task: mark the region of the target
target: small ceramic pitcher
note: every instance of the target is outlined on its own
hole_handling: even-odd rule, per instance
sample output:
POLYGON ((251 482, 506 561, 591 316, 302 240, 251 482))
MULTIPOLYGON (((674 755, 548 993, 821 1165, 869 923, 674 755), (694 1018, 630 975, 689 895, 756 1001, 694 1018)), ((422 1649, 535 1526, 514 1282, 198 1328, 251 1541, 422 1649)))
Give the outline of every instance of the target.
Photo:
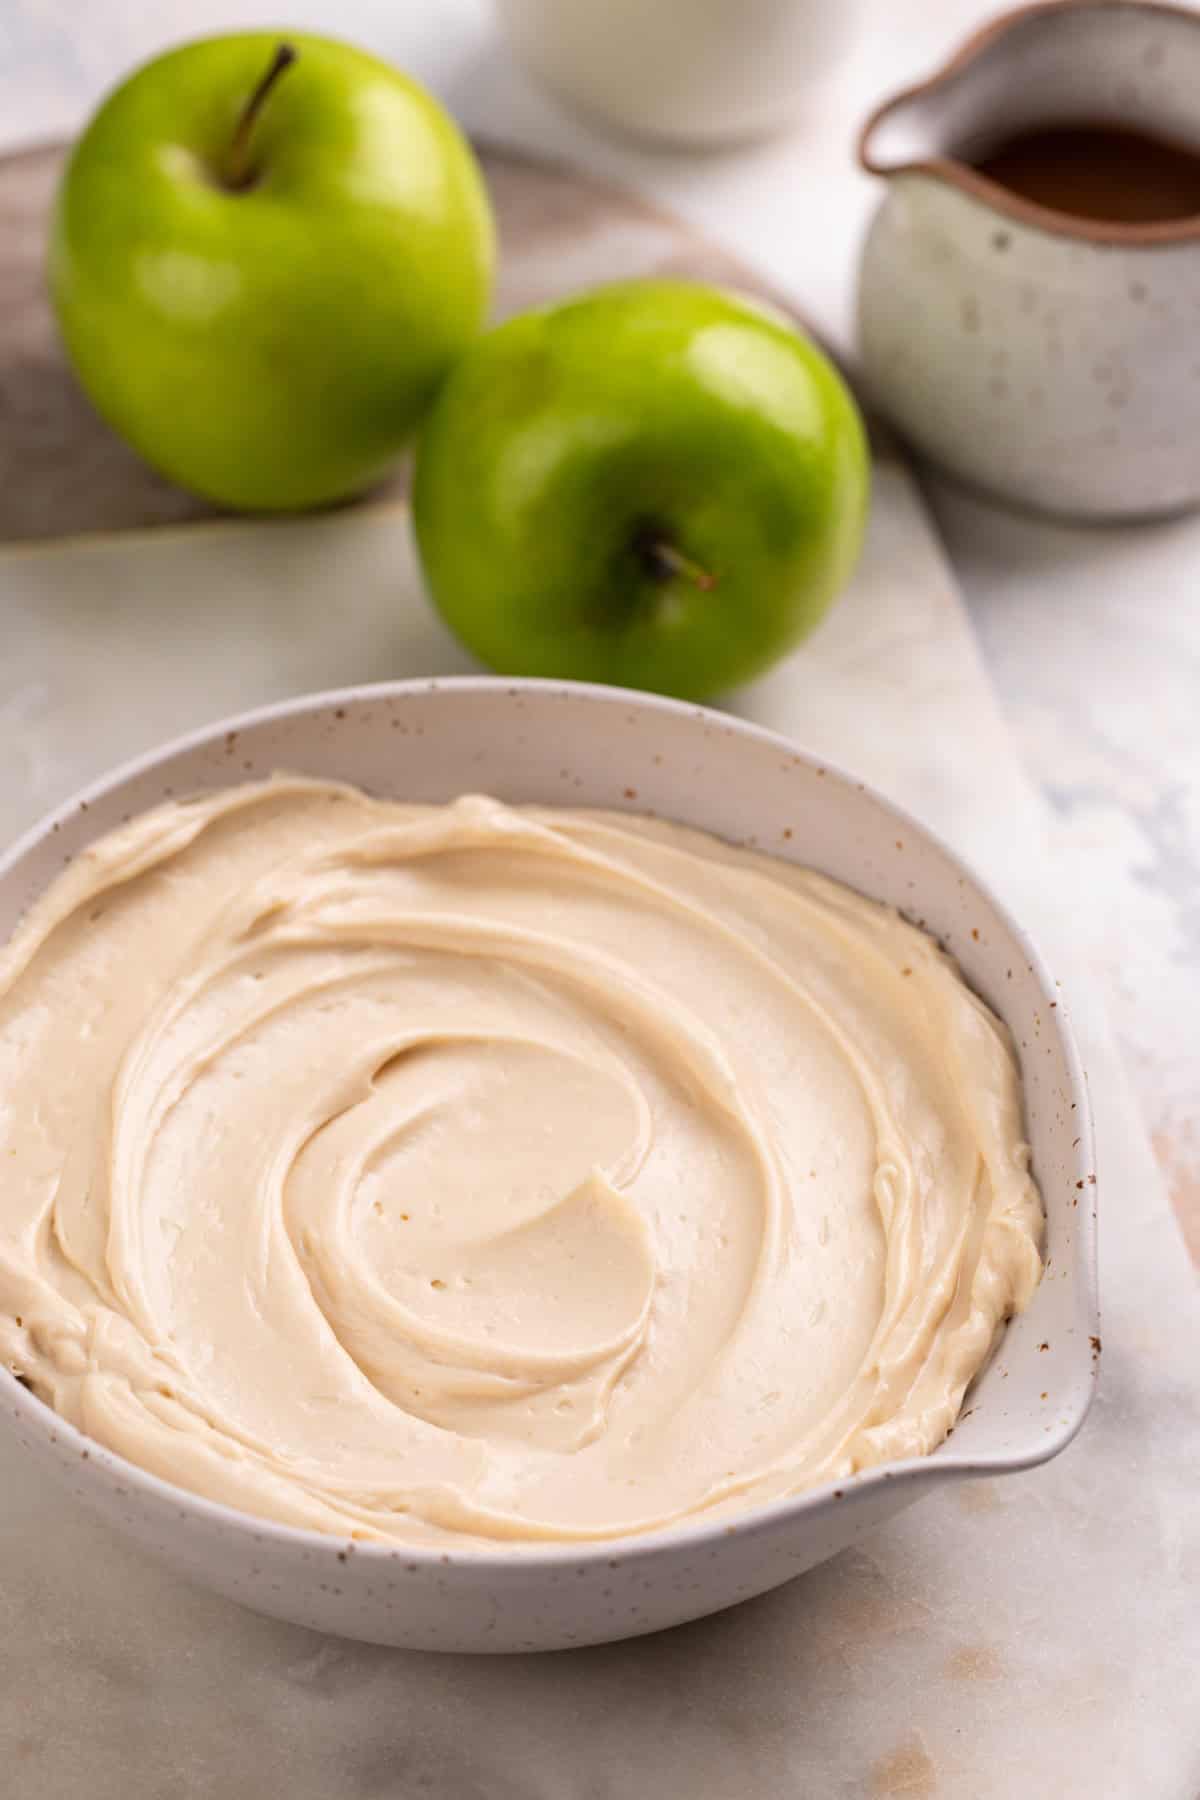
POLYGON ((1165 513, 1200 503, 1200 215, 1150 224, 1122 224, 1046 209, 970 167, 1007 138, 1046 127, 1117 125, 1200 151, 1200 15, 1156 0, 1059 0, 1015 11, 984 29, 933 79, 890 100, 867 122, 859 148, 864 167, 890 184, 867 237, 860 274, 859 327, 864 377, 870 397, 920 451, 953 475, 1030 508, 1068 516, 1112 519, 1165 513))

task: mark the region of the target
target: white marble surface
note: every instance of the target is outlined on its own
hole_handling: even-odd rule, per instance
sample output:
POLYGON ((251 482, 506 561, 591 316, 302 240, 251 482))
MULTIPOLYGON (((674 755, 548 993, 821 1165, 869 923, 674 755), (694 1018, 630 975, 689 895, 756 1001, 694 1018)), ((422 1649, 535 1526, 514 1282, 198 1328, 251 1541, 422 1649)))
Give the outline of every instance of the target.
POLYGON ((1106 989, 1109 1011, 1194 1258, 1200 1260, 1200 859, 1200 520, 1192 517, 1134 528, 1083 529, 1018 518, 937 482, 930 489, 937 517, 969 598, 983 653, 1026 763, 1050 803, 1072 899, 1106 989))
MULTIPOLYGON (((1200 1774, 1194 1669, 1200 1665, 1200 1439, 1196 1387, 1200 1340, 1191 1276, 1104 1021, 1111 1010, 1149 1122, 1181 1195, 1196 1178, 1200 1045, 1192 1025, 1200 977, 1200 721, 1194 699, 1200 645, 1200 521, 1106 534, 1028 523, 938 487, 934 498, 1007 720, 1043 798, 1024 781, 930 542, 875 540, 877 584, 863 583, 815 644, 799 686, 774 676, 748 704, 880 780, 973 854, 1069 970, 1093 955, 1102 980, 1071 980, 1098 1100, 1107 1215, 1103 1246, 1106 1360, 1100 1405, 1080 1444, 1046 1471, 929 1502, 857 1552, 774 1597, 656 1642, 556 1659, 473 1664, 360 1650, 252 1620, 144 1568, 17 1470, 6 1471, 0 1525, 0 1764, 34 1800, 246 1794, 256 1776, 269 1790, 329 1800, 428 1793, 440 1800, 608 1800, 646 1791, 756 1800, 785 1793, 980 1797, 1051 1793, 1195 1800, 1200 1774)), ((526 85, 495 42, 480 0, 292 0, 288 21, 341 30, 402 60, 444 92, 469 123, 615 174, 670 203, 765 267, 838 339, 847 339, 853 255, 871 189, 849 166, 851 124, 869 103, 936 58, 981 12, 976 0, 903 0, 784 142, 719 158, 650 157, 579 129, 526 85)), ((79 773, 188 719, 155 672, 154 585, 135 591, 96 546, 67 586, 46 590, 32 558, 0 598, 8 633, 1 727, 6 820, 79 773), (143 659, 141 685, 112 690, 100 655, 115 633, 143 659), (66 683, 82 698, 72 734, 46 698, 66 683), (22 767, 38 791, 13 792, 22 767)), ((0 19, 0 135, 10 145, 73 127, 104 82, 157 44, 215 24, 258 22, 258 8, 221 0, 143 7, 130 0, 11 0, 0 19)), ((260 663, 211 654, 184 710, 200 716, 304 683, 293 631, 272 636, 270 596, 259 589, 260 663)), ((347 674, 362 669, 373 638, 342 646, 347 674)))
MULTIPOLYGON (((1190 1372, 1200 1363, 1200 1312, 1148 1148, 1117 1066, 1094 989, 1075 964, 1073 918, 1061 905, 1047 810, 1021 772, 944 562, 898 464, 882 463, 866 558, 850 590, 808 647, 737 699, 737 709, 853 766, 917 811, 975 860, 1049 949, 1074 1008, 1095 1099, 1107 1227, 1102 1236, 1105 1360, 1101 1396, 1081 1439, 1049 1468, 937 1495, 787 1591, 692 1628, 604 1651, 487 1662, 391 1653, 323 1640, 201 1596, 104 1536, 19 1459, 6 1460, 0 1501, 0 1768, 20 1768, 22 1800, 241 1799, 260 1778, 296 1799, 601 1800, 651 1792, 669 1800, 774 1800, 779 1793, 933 1796, 986 1800, 1045 1793, 1192 1800, 1199 1770, 1193 1671, 1200 1659, 1195 1493, 1200 1482, 1200 1424, 1190 1372)), ((325 684, 469 666, 419 595, 403 510, 393 506, 285 524, 222 524, 1 553, 0 834, 6 838, 97 769, 221 712, 325 684)))

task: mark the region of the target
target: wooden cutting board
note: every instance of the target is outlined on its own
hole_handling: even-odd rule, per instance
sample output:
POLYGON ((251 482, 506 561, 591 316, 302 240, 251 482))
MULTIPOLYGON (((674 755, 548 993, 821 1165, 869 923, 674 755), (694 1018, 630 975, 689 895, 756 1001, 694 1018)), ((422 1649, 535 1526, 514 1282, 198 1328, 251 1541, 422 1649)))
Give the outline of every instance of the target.
MULTIPOLYGON (((127 530, 215 518, 218 510, 153 473, 93 412, 67 366, 48 303, 45 279, 46 237, 53 197, 67 152, 53 145, 0 159, 0 240, 6 250, 0 264, 0 542, 54 539, 83 532, 127 530)), ((496 312, 501 317, 619 275, 670 274, 730 283, 785 305, 760 279, 677 220, 634 196, 589 177, 488 144, 478 147, 498 219, 501 253, 496 312)), ((373 498, 395 498, 396 481, 373 498)))
MULTIPOLYGON (((230 518, 156 476, 93 414, 64 362, 45 294, 45 234, 64 151, 51 146, 0 160, 0 518, 0 614, 5 638, 0 683, 0 838, 11 834, 104 767, 191 726, 235 710, 309 690, 376 679, 463 671, 473 666, 425 601, 399 483, 364 501, 302 518, 230 518)), ((975 653, 964 610, 908 471, 877 436, 873 515, 863 560, 850 588, 812 643, 730 703, 748 715, 852 762, 918 807, 925 789, 937 795, 940 823, 970 843, 989 780, 1016 772, 1013 752, 975 653), (946 758, 947 745, 969 734, 976 755, 946 758)), ((787 307, 761 279, 672 215, 598 179, 488 144, 479 149, 497 215, 501 247, 497 312, 502 315, 617 277, 670 274, 730 283, 787 307)))

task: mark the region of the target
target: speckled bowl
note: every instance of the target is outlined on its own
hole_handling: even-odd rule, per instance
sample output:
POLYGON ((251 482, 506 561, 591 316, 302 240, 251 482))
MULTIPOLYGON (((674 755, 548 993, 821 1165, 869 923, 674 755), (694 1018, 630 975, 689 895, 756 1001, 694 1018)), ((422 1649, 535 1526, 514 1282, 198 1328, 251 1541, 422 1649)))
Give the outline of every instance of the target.
POLYGON ((915 822, 860 783, 769 733, 705 710, 647 696, 566 684, 467 679, 362 688, 267 708, 194 735, 120 769, 36 827, 0 861, 0 932, 7 933, 65 860, 103 831, 170 794, 229 785, 285 768, 346 780, 389 795, 435 802, 483 788, 507 800, 649 810, 815 867, 922 920, 958 958, 969 981, 1007 1020, 1021 1049, 1034 1166, 1048 1207, 1047 1273, 1028 1311, 1011 1324, 950 1439, 928 1458, 899 1463, 748 1512, 736 1523, 705 1524, 593 1546, 439 1554, 362 1545, 269 1523, 196 1497, 140 1470, 88 1440, 0 1370, 0 1411, 12 1449, 27 1452, 110 1525, 183 1574, 257 1610, 318 1629, 397 1646, 464 1651, 533 1651, 600 1642, 669 1627, 763 1592, 835 1553, 939 1484, 1028 1468, 1058 1454, 1079 1430, 1093 1394, 1098 1346, 1094 1262, 1096 1192, 1085 1084, 1058 991, 1026 937, 959 861, 915 822))

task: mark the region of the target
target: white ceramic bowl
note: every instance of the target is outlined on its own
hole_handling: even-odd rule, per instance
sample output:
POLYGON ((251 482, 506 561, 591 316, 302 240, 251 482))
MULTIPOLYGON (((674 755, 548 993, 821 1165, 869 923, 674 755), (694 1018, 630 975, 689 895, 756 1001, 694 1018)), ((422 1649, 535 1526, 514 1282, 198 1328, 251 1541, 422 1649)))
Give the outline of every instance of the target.
POLYGON ((478 1651, 541 1650, 634 1636, 713 1612, 801 1573, 942 1483, 1028 1468, 1061 1452, 1081 1425, 1092 1397, 1098 1348, 1094 1264, 1095 1187, 1086 1089, 1058 991, 1022 932, 950 852, 877 793, 771 734, 706 710, 647 696, 567 684, 467 679, 394 684, 302 699, 226 722, 125 766, 36 827, 0 861, 0 933, 5 933, 69 857, 106 829, 169 795, 228 785, 286 768, 358 783, 383 794, 431 802, 482 789, 508 800, 649 810, 818 868, 922 921, 957 957, 969 981, 1008 1022, 1021 1049, 1030 1140, 1047 1211, 1047 1272, 1028 1311, 1011 1323, 993 1361, 974 1386, 954 1435, 929 1457, 872 1470, 843 1483, 749 1511, 737 1524, 705 1524, 596 1546, 451 1554, 358 1545, 256 1519, 164 1483, 90 1442, 1 1370, 0 1411, 12 1449, 24 1450, 116 1529, 187 1576, 257 1610, 325 1631, 399 1646, 478 1651))
POLYGON ((554 94, 596 120, 643 141, 697 148, 754 140, 785 128, 847 50, 862 9, 861 0, 732 0, 561 0, 495 0, 498 18, 521 62, 554 94))

